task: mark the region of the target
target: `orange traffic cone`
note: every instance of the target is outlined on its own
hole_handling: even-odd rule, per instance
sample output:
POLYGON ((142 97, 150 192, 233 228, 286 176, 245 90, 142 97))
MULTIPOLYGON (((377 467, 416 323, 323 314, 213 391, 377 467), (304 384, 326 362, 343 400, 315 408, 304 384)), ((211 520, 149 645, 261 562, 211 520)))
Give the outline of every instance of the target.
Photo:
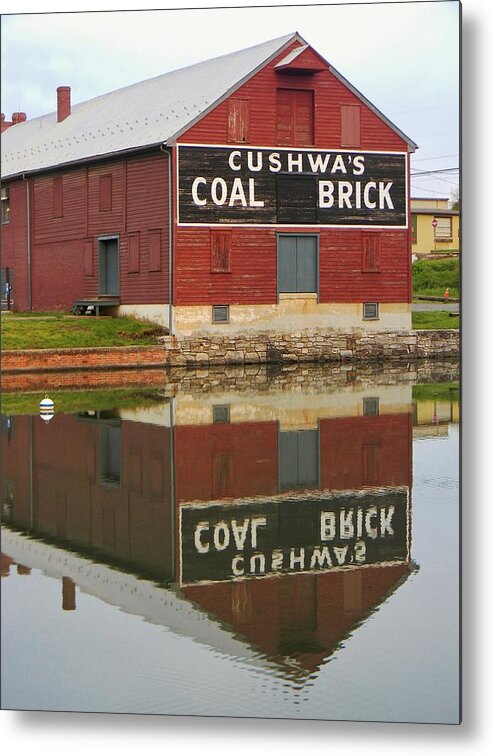
POLYGON ((449 290, 447 287, 444 293, 444 298, 447 299, 449 298, 449 290))

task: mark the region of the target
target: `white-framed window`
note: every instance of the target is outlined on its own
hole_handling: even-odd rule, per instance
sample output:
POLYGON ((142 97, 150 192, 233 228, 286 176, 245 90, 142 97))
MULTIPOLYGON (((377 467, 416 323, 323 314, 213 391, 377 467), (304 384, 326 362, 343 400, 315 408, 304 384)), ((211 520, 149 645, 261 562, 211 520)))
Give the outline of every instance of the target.
POLYGON ((438 241, 452 241, 452 216, 446 216, 444 217, 436 217, 437 224, 435 228, 435 239, 438 241))
POLYGON ((229 305, 212 305, 212 323, 229 323, 229 305))
POLYGON ((379 307, 378 303, 363 303, 363 320, 375 320, 379 319, 379 307))

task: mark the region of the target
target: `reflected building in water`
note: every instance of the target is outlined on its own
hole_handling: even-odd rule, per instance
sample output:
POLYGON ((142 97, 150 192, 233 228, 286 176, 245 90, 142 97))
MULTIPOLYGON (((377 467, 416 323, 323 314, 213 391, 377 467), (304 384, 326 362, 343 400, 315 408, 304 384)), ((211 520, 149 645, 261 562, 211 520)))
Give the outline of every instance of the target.
POLYGON ((4 550, 1 575, 8 575, 11 558, 21 565, 44 569, 62 578, 63 608, 76 609, 76 587, 133 612, 225 650, 233 638, 298 677, 313 673, 334 651, 343 639, 403 582, 411 571, 411 513, 413 410, 411 385, 359 384, 305 388, 294 373, 290 389, 261 388, 248 391, 186 389, 169 400, 144 409, 58 415, 48 424, 33 416, 13 416, 2 433, 4 550))

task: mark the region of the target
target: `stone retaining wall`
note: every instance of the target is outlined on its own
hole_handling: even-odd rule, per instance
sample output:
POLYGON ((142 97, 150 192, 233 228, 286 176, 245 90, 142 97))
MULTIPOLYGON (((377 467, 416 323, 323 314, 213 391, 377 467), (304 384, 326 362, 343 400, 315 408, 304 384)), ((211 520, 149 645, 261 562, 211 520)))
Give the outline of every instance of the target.
POLYGON ((198 366, 262 364, 267 363, 295 364, 308 362, 347 363, 381 362, 391 360, 411 360, 427 358, 459 357, 460 339, 459 330, 417 331, 361 333, 327 332, 296 333, 285 335, 263 335, 232 337, 190 337, 178 339, 172 336, 161 337, 159 346, 7 351, 2 354, 2 370, 3 374, 40 371, 132 369, 174 367, 194 368, 198 366))

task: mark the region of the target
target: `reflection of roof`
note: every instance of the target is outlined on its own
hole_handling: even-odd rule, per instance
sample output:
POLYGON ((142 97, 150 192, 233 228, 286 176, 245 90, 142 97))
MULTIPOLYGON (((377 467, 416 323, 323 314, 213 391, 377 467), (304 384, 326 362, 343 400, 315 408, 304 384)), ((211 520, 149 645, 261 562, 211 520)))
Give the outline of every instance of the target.
MULTIPOLYGON (((118 154, 166 143, 170 144, 286 48, 295 42, 306 47, 305 41, 296 33, 283 36, 249 48, 170 72, 114 91, 73 106, 70 115, 59 123, 55 112, 11 126, 2 133, 2 175, 6 178, 113 154, 118 154)), ((340 74, 330 65, 331 72, 375 113, 413 149, 417 146, 393 124, 340 74)))
POLYGON ((216 621, 171 590, 159 586, 152 582, 127 573, 123 573, 109 566, 89 560, 72 552, 10 530, 2 525, 1 533, 2 551, 19 564, 40 570, 46 575, 59 579, 69 577, 84 592, 121 609, 126 613, 142 617, 148 622, 166 627, 176 634, 191 638, 210 647, 219 648, 226 654, 239 658, 248 658, 250 662, 265 667, 266 663, 250 650, 246 644, 233 637, 216 621))

